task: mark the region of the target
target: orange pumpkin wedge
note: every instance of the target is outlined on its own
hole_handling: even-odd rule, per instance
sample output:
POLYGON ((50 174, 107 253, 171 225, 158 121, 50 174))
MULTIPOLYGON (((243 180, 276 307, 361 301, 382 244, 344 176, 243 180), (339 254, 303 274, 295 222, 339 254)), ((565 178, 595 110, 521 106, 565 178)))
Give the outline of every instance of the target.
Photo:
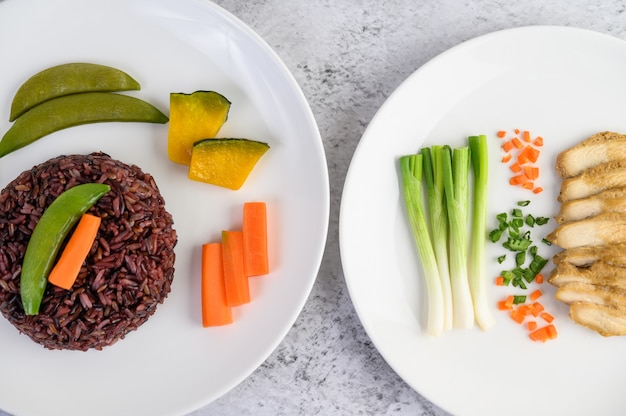
POLYGON ((268 143, 247 139, 225 138, 223 139, 206 139, 195 143, 193 147, 188 177, 193 180, 199 181, 235 190, 240 189, 259 160, 269 148, 268 143))
POLYGON ((190 165, 193 144, 200 140, 215 137, 227 119, 231 103, 222 95, 213 91, 196 91, 190 94, 182 93, 170 93, 170 115, 168 133, 168 156, 171 161, 185 165, 190 165))

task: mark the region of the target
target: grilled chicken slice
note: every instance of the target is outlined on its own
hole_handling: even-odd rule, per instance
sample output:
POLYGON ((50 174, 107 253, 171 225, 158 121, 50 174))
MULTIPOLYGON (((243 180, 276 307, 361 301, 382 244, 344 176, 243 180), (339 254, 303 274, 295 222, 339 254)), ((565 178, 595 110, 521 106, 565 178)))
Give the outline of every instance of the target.
POLYGON ((585 302, 575 302, 570 307, 570 317, 574 322, 591 329, 606 337, 611 336, 615 336, 626 335, 626 313, 614 308, 603 305, 585 302))
POLYGON ((586 198, 570 200, 561 204, 559 212, 554 219, 560 224, 569 221, 581 220, 604 212, 617 212, 626 213, 626 187, 608 189, 586 198))
POLYGON ((588 267, 577 267, 569 263, 563 262, 558 264, 552 271, 548 279, 549 283, 559 288, 565 285, 574 283, 595 285, 610 286, 620 289, 626 290, 626 268, 615 266, 601 261, 597 261, 588 267))
POLYGON ((607 286, 582 283, 568 283, 559 287, 555 295, 556 299, 570 305, 576 302, 582 302, 593 303, 603 305, 617 309, 626 313, 626 291, 612 286, 607 286))
POLYGON ((622 187, 626 187, 626 159, 619 159, 595 166, 584 171, 577 176, 572 177, 562 180, 560 191, 558 198, 559 202, 564 202, 576 199, 588 197, 607 189, 622 187))
POLYGON ((593 246, 626 243, 626 214, 622 213, 604 213, 582 220, 566 222, 556 227, 554 231, 547 236, 548 240, 553 243, 564 249, 569 249, 582 246, 593 246))
POLYGON ((576 266, 583 267, 589 266, 596 261, 601 261, 608 264, 622 267, 626 267, 626 243, 603 246, 587 246, 577 247, 561 251, 553 256, 553 261, 555 264, 566 263, 576 266))
POLYGON ((575 176, 592 167, 614 160, 622 158, 626 151, 626 135, 610 132, 601 132, 592 136, 580 143, 562 152, 557 156, 556 165, 557 173, 563 178, 567 178, 575 176))

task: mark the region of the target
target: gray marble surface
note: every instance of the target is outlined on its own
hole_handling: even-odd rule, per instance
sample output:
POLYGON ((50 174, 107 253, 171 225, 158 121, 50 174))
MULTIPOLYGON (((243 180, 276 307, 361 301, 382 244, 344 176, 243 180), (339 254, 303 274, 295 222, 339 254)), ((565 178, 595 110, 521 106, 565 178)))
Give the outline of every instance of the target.
POLYGON ((448 414, 431 403, 404 383, 383 360, 364 331, 354 310, 343 277, 339 251, 338 222, 342 188, 352 155, 366 126, 382 103, 405 78, 433 57, 461 42, 482 34, 510 27, 530 25, 564 25, 591 29, 626 39, 626 1, 606 0, 507 1, 503 0, 318 0, 215 0, 218 4, 250 26, 275 50, 298 81, 315 114, 324 143, 330 172, 331 214, 326 252, 315 286, 301 314, 281 344, 259 368, 237 387, 214 402, 193 412, 190 416, 225 415, 417 415, 442 416, 448 414))

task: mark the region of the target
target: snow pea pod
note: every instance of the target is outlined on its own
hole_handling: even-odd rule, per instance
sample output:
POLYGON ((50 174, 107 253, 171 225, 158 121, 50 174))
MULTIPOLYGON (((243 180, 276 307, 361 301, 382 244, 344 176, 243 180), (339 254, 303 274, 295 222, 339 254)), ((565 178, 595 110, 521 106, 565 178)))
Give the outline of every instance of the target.
POLYGON ((45 69, 32 76, 20 86, 12 102, 9 121, 13 121, 30 109, 48 100, 70 94, 99 91, 104 92, 136 90, 140 90, 140 84, 128 74, 116 68, 108 66, 90 63, 82 63, 78 62, 59 65, 45 69))
POLYGON ((40 306, 46 286, 48 276, 61 246, 67 235, 83 213, 93 206, 103 195, 110 191, 110 185, 96 183, 87 183, 72 187, 59 195, 44 212, 35 227, 25 251, 20 279, 20 294, 24 310, 26 315, 35 315, 39 313, 40 306))
POLYGON ((89 92, 85 93, 74 94, 52 99, 40 104, 24 114, 16 120, 0 141, 0 158, 53 132, 70 127, 84 124, 100 122, 146 122, 162 124, 168 122, 168 117, 155 107, 147 102, 134 97, 114 93, 96 92, 89 92))

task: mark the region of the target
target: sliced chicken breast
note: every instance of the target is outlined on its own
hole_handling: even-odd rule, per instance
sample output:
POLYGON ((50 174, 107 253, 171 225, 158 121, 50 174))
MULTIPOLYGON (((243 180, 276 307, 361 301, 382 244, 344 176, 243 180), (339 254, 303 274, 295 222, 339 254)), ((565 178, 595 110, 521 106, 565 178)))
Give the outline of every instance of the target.
POLYGON ((592 136, 580 143, 562 152, 557 156, 556 165, 557 173, 563 178, 567 178, 575 176, 592 167, 614 160, 622 158, 626 155, 626 135, 610 132, 601 132, 592 136))
POLYGON ((614 308, 599 304, 584 302, 575 302, 570 307, 570 317, 574 322, 591 329, 606 337, 611 336, 617 336, 626 335, 626 313, 614 308))
POLYGON ((601 261, 608 264, 622 267, 626 267, 626 243, 621 244, 594 246, 587 246, 577 247, 561 251, 553 256, 553 263, 558 264, 564 262, 570 263, 575 266, 583 267, 588 266, 597 261, 601 261))
POLYGON ((577 176, 572 177, 562 180, 560 191, 558 198, 559 202, 564 202, 576 199, 589 197, 607 189, 622 187, 626 187, 626 159, 619 159, 595 166, 584 171, 577 176))
POLYGON ((597 261, 588 267, 578 267, 568 263, 559 263, 552 271, 548 279, 549 283, 559 288, 567 284, 573 283, 595 285, 610 286, 624 290, 626 290, 626 268, 611 265, 601 261, 597 261))
POLYGON ((554 219, 560 224, 569 221, 579 220, 597 215, 603 212, 615 212, 626 213, 626 187, 619 187, 606 190, 585 198, 576 199, 567 201, 561 204, 559 212, 554 219))
POLYGON ((556 299, 570 305, 576 302, 585 302, 598 304, 608 306, 626 313, 626 290, 621 289, 616 287, 583 283, 568 283, 559 287, 555 295, 556 299))
POLYGON ((577 221, 570 221, 557 226, 555 230, 547 236, 548 240, 553 243, 564 249, 569 249, 582 246, 595 246, 622 243, 626 243, 626 214, 622 213, 603 213, 596 216, 577 221))

